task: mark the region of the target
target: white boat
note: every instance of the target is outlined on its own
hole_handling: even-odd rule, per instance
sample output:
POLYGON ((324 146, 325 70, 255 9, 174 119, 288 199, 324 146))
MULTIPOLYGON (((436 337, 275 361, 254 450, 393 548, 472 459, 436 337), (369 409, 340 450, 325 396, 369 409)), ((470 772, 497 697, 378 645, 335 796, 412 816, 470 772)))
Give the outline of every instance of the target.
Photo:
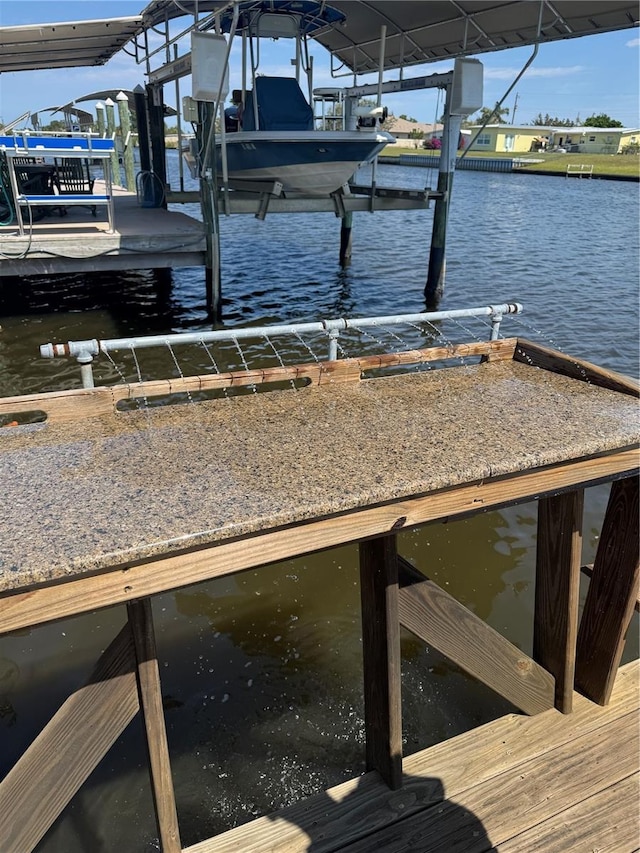
MULTIPOLYGON (((232 37, 242 35, 244 59, 250 58, 250 69, 243 69, 243 80, 251 80, 251 84, 233 92, 232 103, 225 111, 216 145, 216 163, 219 179, 267 182, 279 182, 285 195, 325 196, 341 188, 363 164, 370 163, 385 146, 394 142, 394 137, 379 127, 387 113, 381 108, 367 108, 367 117, 360 116, 355 108, 349 116, 340 116, 341 129, 326 129, 325 122, 317 129, 312 106, 313 100, 312 64, 309 60, 306 37, 320 28, 341 23, 345 15, 320 2, 284 0, 239 3, 235 19, 229 14, 221 19, 221 29, 232 37), (266 76, 259 72, 259 39, 288 37, 295 40, 296 77, 266 76), (309 91, 309 98, 305 97, 300 82, 302 76, 309 91)), ((194 143, 190 164, 194 174, 199 170, 194 143)))

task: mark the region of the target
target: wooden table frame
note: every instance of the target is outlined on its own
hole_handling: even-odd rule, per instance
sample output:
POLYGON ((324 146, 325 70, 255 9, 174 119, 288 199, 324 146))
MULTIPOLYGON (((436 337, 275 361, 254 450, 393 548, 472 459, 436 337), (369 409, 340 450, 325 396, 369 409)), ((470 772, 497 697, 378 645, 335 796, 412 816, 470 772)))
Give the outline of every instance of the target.
MULTIPOLYGON (((606 454, 450 488, 226 541, 216 545, 126 565, 48 585, 11 591, 0 596, 0 634, 118 604, 127 604, 127 623, 101 657, 86 684, 68 699, 0 784, 0 847, 4 853, 31 851, 137 712, 141 712, 146 732, 152 788, 162 851, 178 853, 181 847, 163 712, 150 597, 169 590, 350 542, 360 542, 364 693, 367 769, 376 769, 392 789, 402 785, 402 729, 400 695, 400 628, 401 624, 530 715, 555 706, 565 714, 571 712, 574 686, 600 705, 608 703, 638 593, 638 450, 622 448, 606 454), (528 657, 412 567, 397 551, 397 533, 434 520, 451 521, 491 509, 534 500, 539 505, 533 659, 528 657), (613 484, 582 618, 578 625, 578 593, 584 487, 607 482, 613 484)), ((480 345, 485 358, 519 357, 553 369, 623 393, 638 396, 638 386, 629 380, 522 341, 505 347, 504 342, 480 345)), ((0 400, 0 412, 34 409, 34 399, 55 418, 77 417, 83 406, 112 404, 126 392, 97 389, 0 400)), ((352 382, 348 364, 335 369, 352 382)), ((194 378, 172 384, 180 391, 194 378)), ((317 368, 317 382, 328 374, 317 368)))

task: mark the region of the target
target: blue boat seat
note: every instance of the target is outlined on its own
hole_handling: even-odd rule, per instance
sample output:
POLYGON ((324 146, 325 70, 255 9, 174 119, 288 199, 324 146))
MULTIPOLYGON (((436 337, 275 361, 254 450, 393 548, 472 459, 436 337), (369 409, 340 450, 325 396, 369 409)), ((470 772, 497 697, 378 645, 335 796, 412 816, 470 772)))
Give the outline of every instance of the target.
MULTIPOLYGON (((307 102, 297 81, 293 78, 260 76, 256 78, 254 84, 258 107, 259 130, 281 131, 290 130, 314 130, 313 110, 307 102)), ((245 107, 242 122, 242 131, 256 130, 253 112, 253 92, 246 92, 245 107)))

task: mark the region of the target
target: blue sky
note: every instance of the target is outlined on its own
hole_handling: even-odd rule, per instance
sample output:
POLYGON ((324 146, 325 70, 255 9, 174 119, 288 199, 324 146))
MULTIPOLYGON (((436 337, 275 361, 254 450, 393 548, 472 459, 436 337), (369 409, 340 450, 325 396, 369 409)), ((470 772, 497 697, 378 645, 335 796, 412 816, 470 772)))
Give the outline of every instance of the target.
MULTIPOLYGON (((529 124, 538 113, 574 119, 604 112, 627 127, 640 128, 640 34, 636 28, 618 32, 541 45, 537 58, 505 102, 512 115, 517 94, 515 124, 529 124)), ((145 82, 144 68, 122 53, 102 67, 0 74, 0 116, 6 123, 27 110, 37 111, 51 105, 64 103, 98 89, 131 88, 145 82)), ((138 14, 146 4, 145 0, 11 0, 0 0, 0 26, 7 26, 133 15, 138 14)), ((484 66, 484 103, 488 106, 500 99, 531 54, 531 47, 478 55, 484 66)), ((435 90, 384 96, 383 103, 396 115, 405 114, 423 122, 432 122, 441 110, 435 90)), ((264 67, 265 73, 290 73, 291 42, 282 40, 270 46, 264 67)), ((319 46, 314 49, 314 86, 347 85, 350 79, 331 80, 326 52, 319 46)), ((448 71, 452 63, 436 63, 407 69, 406 76, 448 71)), ((174 87, 172 83, 164 88, 166 103, 175 104, 174 87)), ((190 81, 183 80, 181 95, 190 94, 190 81)), ((361 77, 358 82, 374 82, 374 77, 361 77)), ((231 86, 239 85, 232 73, 231 86)))

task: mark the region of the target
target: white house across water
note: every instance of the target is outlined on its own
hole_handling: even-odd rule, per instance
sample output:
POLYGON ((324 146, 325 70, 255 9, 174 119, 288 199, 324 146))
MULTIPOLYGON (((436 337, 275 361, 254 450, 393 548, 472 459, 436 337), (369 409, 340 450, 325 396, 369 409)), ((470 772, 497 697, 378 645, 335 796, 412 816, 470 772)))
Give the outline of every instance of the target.
MULTIPOLYGON (((611 154, 624 153, 625 149, 640 143, 640 130, 632 128, 566 127, 530 125, 490 124, 485 126, 470 147, 471 151, 526 153, 532 151, 562 149, 568 153, 611 154)), ((481 126, 477 125, 471 127, 472 139, 481 126)))

